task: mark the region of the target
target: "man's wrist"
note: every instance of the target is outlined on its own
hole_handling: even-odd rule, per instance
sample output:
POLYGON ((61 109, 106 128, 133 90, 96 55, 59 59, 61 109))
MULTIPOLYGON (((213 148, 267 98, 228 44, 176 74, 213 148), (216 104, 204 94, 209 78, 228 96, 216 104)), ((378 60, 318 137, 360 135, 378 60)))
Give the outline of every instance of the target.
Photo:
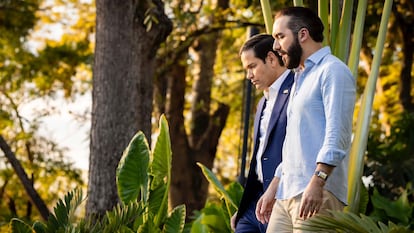
POLYGON ((328 174, 325 172, 320 170, 316 170, 314 173, 314 175, 321 179, 325 182, 326 182, 328 178, 328 174))

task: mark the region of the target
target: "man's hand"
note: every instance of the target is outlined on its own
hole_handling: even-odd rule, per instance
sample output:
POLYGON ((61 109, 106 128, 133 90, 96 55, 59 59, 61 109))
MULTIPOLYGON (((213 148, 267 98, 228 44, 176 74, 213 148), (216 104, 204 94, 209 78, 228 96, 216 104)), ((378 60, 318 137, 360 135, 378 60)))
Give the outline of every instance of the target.
POLYGON ((305 220, 311 217, 317 213, 318 213, 322 204, 323 198, 323 191, 324 181, 319 178, 314 176, 306 188, 302 196, 299 216, 305 220))
MULTIPOLYGON (((305 220, 309 218, 318 213, 323 203, 323 188, 326 181, 316 176, 312 176, 312 177, 302 196, 299 216, 305 220)), ((334 167, 323 163, 318 163, 316 170, 323 171, 329 175, 333 172, 334 167)))
POLYGON ((235 233, 236 226, 236 222, 237 210, 233 215, 230 220, 231 228, 235 233))
POLYGON ((255 213, 258 220, 263 224, 268 223, 269 221, 273 206, 276 200, 275 197, 277 189, 279 182, 280 179, 278 177, 274 177, 268 188, 265 192, 260 198, 256 206, 256 210, 255 213))
POLYGON ((263 224, 268 223, 269 221, 275 199, 274 195, 266 195, 266 193, 260 197, 260 198, 257 204, 255 213, 258 220, 263 224))

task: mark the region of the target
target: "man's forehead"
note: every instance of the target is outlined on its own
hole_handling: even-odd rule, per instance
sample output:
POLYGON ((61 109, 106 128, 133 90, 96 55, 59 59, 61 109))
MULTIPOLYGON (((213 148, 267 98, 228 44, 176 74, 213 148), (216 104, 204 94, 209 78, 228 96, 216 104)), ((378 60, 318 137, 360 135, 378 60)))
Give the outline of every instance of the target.
POLYGON ((274 36, 284 32, 284 31, 288 30, 287 24, 289 20, 289 17, 287 16, 281 16, 276 18, 273 25, 273 29, 272 33, 274 36))
POLYGON ((275 19, 273 26, 276 27, 286 27, 290 17, 288 16, 280 16, 276 18, 275 19))

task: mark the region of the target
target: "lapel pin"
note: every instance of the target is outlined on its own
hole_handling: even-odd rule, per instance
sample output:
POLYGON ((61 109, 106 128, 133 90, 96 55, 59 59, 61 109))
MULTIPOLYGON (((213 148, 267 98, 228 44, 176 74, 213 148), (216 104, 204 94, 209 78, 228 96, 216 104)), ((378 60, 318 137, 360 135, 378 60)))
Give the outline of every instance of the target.
POLYGON ((283 89, 283 94, 288 94, 289 92, 288 88, 287 90, 286 88, 284 91, 283 89))

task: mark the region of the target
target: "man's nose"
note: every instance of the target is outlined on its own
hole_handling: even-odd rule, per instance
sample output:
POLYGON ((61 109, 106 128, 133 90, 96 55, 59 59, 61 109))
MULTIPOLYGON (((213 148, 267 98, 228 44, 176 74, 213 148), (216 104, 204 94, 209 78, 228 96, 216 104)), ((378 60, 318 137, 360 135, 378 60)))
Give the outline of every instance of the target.
POLYGON ((280 45, 277 40, 274 40, 273 46, 273 50, 276 51, 280 50, 280 45))
POLYGON ((249 68, 247 71, 246 78, 249 79, 249 80, 253 78, 253 73, 249 68))

